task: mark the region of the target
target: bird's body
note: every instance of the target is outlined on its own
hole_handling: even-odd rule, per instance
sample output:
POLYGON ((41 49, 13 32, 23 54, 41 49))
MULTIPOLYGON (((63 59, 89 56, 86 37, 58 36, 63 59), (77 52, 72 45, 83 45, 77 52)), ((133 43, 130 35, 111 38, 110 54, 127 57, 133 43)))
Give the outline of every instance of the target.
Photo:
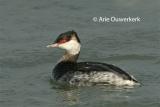
POLYGON ((110 85, 122 86, 120 85, 134 85, 135 83, 139 83, 134 78, 127 73, 121 69, 113 65, 104 63, 94 62, 81 62, 77 63, 69 62, 59 62, 61 63, 57 64, 53 71, 53 76, 54 80, 61 82, 66 82, 72 85, 83 86, 87 85, 87 86, 99 84, 107 85, 111 84, 110 85))

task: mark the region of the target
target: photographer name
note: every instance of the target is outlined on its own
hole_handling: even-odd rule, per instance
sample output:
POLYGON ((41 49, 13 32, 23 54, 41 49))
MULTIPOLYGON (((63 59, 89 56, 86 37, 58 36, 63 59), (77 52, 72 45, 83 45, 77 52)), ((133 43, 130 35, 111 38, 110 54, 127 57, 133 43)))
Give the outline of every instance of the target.
POLYGON ((125 22, 123 23, 131 22, 135 23, 136 22, 141 22, 141 18, 139 17, 117 17, 113 16, 111 17, 93 17, 93 21, 96 22, 104 23, 105 22, 125 22))

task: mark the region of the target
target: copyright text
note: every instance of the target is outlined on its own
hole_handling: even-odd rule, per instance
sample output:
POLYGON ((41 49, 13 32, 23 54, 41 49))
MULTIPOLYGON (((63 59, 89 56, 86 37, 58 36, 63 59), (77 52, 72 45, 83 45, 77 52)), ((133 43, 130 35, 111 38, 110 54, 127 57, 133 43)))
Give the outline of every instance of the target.
POLYGON ((129 17, 131 16, 127 17, 114 17, 116 16, 109 17, 105 17, 99 16, 101 17, 94 17, 91 19, 95 22, 103 23, 116 22, 121 22, 128 23, 126 22, 134 23, 141 22, 141 18, 137 16, 138 17, 129 17))

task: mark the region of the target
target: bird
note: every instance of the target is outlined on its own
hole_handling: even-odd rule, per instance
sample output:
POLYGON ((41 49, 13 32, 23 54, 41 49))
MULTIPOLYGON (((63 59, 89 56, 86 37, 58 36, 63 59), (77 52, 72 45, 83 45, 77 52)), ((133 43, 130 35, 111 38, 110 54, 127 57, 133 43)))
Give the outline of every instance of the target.
POLYGON ((104 85, 123 86, 134 86, 138 84, 139 85, 140 83, 131 75, 125 71, 118 67, 114 65, 101 62, 88 61, 86 62, 79 62, 77 61, 80 53, 81 46, 81 42, 79 38, 77 33, 73 30, 72 30, 60 34, 54 42, 53 44, 47 45, 47 48, 57 48, 64 49, 65 51, 63 56, 62 57, 55 66, 52 72, 52 79, 57 82, 76 86, 85 86, 100 85, 104 85))

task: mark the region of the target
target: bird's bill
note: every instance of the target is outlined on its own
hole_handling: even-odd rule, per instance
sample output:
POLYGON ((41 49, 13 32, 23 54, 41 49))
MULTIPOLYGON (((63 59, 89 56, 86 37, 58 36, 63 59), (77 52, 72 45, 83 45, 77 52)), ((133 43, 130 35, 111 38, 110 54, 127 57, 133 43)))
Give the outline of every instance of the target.
POLYGON ((53 44, 45 46, 48 48, 54 48, 58 47, 58 44, 56 43, 53 44))

